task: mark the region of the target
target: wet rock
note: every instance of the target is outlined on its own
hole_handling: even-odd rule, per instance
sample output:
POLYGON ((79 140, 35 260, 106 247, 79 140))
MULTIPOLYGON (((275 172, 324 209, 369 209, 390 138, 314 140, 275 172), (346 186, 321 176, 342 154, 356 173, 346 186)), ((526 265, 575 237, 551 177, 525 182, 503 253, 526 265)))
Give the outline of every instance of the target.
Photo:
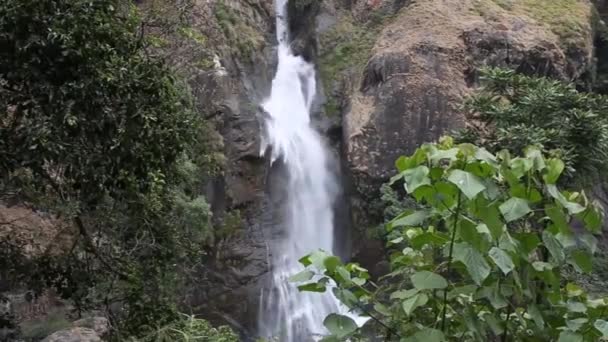
POLYGON ((70 329, 62 330, 58 331, 54 333, 42 340, 42 342, 101 342, 102 340, 100 336, 93 329, 80 327, 75 327, 70 329))
POLYGON ((106 335, 110 331, 110 327, 108 319, 104 317, 87 317, 89 318, 84 318, 76 321, 71 324, 76 327, 92 329, 97 335, 102 336, 106 335))

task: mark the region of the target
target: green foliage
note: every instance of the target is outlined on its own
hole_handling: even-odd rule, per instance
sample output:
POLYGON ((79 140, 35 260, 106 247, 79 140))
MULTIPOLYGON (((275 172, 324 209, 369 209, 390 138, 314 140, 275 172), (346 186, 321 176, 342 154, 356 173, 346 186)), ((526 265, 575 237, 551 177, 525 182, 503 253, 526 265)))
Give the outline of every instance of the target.
POLYGON ((576 173, 587 177, 600 174, 607 167, 608 153, 608 101, 606 97, 593 94, 580 93, 571 85, 548 79, 524 76, 510 70, 498 69, 484 69, 482 73, 483 89, 465 101, 464 109, 473 123, 457 135, 456 140, 483 145, 490 151, 495 152, 505 148, 514 153, 522 153, 525 147, 531 145, 542 145, 544 153, 561 159, 565 165, 566 181, 571 180, 576 173))
POLYGON ((318 62, 320 74, 324 86, 327 90, 328 101, 325 105, 326 115, 334 115, 339 113, 341 104, 335 99, 340 97, 340 94, 336 94, 332 89, 341 87, 340 83, 347 77, 349 73, 358 74, 362 74, 365 65, 371 56, 371 50, 378 34, 382 27, 383 17, 375 17, 375 20, 370 20, 362 24, 356 23, 352 17, 348 14, 342 13, 335 27, 328 31, 321 34, 319 38, 321 49, 318 62))
MULTIPOLYGON (((201 189, 205 177, 220 172, 222 159, 213 130, 194 109, 188 87, 164 61, 148 49, 153 44, 145 35, 137 9, 129 2, 114 0, 26 0, 2 2, 0 7, 0 196, 29 204, 35 209, 54 215, 76 231, 72 245, 56 246, 63 253, 43 255, 25 255, 23 242, 10 239, 4 241, 2 267, 17 282, 37 290, 51 286, 64 298, 72 300, 79 311, 115 303, 122 304, 121 310, 112 313, 124 336, 141 336, 159 325, 167 324, 177 319, 176 294, 185 274, 203 259, 204 248, 214 241, 209 208, 196 189, 201 189)), ((182 30, 183 34, 195 41, 204 39, 192 31, 182 30)))
POLYGON ((264 39, 257 30, 245 21, 242 17, 238 15, 233 8, 228 5, 223 1, 219 1, 215 4, 214 11, 216 19, 222 31, 234 53, 238 56, 248 58, 262 46, 264 39))
POLYGON ((169 325, 159 328, 151 334, 140 339, 133 339, 132 342, 193 342, 197 341, 204 342, 238 342, 239 338, 231 329, 225 326, 221 326, 217 328, 212 327, 206 320, 197 319, 195 316, 182 315, 181 319, 169 325))
POLYGON ((500 340, 505 341, 596 341, 606 336, 605 316, 608 311, 608 298, 599 298, 586 294, 581 287, 563 278, 562 271, 566 269, 579 273, 589 272, 597 241, 593 234, 600 232, 602 214, 600 210, 589 202, 584 192, 561 191, 555 184, 563 168, 558 159, 544 156, 537 147, 527 147, 523 156, 515 157, 504 149, 496 155, 470 144, 454 145, 451 138, 443 138, 439 144, 425 144, 412 155, 399 158, 396 163, 399 174, 392 179, 392 183, 400 183, 421 208, 406 210, 386 225, 391 272, 376 282, 371 281, 366 270, 353 263, 344 264, 337 258, 318 251, 299 260, 307 268, 292 280, 306 283, 298 287, 302 290, 324 292, 332 283, 335 296, 356 313, 371 318, 366 324, 373 336, 364 335, 349 317, 334 314, 326 319, 325 325, 332 335, 327 341, 366 338, 388 341, 474 341, 500 340), (571 226, 576 220, 586 228, 576 233, 571 226))

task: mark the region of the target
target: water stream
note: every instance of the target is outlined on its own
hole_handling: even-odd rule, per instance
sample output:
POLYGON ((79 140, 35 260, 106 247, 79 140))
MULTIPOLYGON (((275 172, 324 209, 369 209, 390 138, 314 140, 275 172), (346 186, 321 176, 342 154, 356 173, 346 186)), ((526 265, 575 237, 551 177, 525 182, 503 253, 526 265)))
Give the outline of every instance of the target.
POLYGON ((338 183, 329 167, 330 155, 321 137, 310 124, 311 105, 315 96, 316 84, 314 67, 299 56, 295 56, 290 49, 287 29, 286 0, 276 0, 278 51, 278 65, 269 97, 262 105, 267 114, 261 153, 270 153, 271 163, 281 162, 287 171, 288 178, 286 211, 283 225, 284 233, 282 241, 272 250, 270 262, 272 266, 272 287, 261 292, 262 310, 260 314, 260 331, 263 336, 273 336, 282 342, 292 342, 311 341, 312 337, 327 333, 322 323, 324 318, 330 313, 339 311, 337 302, 331 293, 302 293, 287 279, 303 269, 297 259, 319 248, 333 253, 334 239, 334 217, 333 208, 338 189, 338 183))

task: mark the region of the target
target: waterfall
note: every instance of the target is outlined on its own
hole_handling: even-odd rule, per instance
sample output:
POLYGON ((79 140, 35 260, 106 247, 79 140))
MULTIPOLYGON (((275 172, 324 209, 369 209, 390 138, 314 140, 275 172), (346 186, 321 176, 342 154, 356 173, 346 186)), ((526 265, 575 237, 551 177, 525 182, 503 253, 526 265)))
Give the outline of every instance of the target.
POLYGON ((270 153, 271 162, 281 162, 286 169, 288 177, 287 199, 282 239, 272 252, 270 262, 272 266, 272 286, 261 293, 262 309, 260 315, 260 332, 265 337, 275 336, 282 342, 297 342, 314 340, 312 336, 328 333, 321 322, 328 314, 339 311, 338 302, 329 291, 324 294, 301 292, 287 279, 303 269, 297 259, 319 248, 332 253, 334 242, 334 219, 333 206, 339 188, 336 179, 329 166, 330 156, 322 138, 311 125, 310 116, 312 102, 315 97, 316 83, 314 66, 292 53, 289 46, 286 9, 286 0, 276 0, 278 52, 278 65, 269 97, 262 105, 267 115, 261 153, 270 153))

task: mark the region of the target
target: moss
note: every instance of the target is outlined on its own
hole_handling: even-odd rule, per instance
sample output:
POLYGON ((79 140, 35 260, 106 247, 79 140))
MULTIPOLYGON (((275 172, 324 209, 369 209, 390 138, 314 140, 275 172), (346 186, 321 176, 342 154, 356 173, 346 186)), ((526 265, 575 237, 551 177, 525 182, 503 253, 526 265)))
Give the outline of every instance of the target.
POLYGON ((567 48, 571 46, 580 45, 590 34, 592 30, 592 21, 593 11, 591 6, 583 1, 577 0, 477 0, 474 4, 473 11, 487 18, 493 12, 492 10, 500 9, 508 11, 515 15, 528 17, 547 27, 558 36, 563 47, 567 48))
POLYGON ((252 54, 260 48, 264 40, 260 33, 243 19, 233 9, 222 2, 217 2, 214 8, 214 14, 222 32, 226 38, 228 46, 232 48, 232 52, 241 57, 250 58, 252 54))
POLYGON ((57 310, 49 313, 45 318, 36 319, 24 322, 20 326, 22 334, 22 338, 26 341, 38 341, 48 336, 57 331, 65 329, 71 326, 70 322, 65 317, 66 313, 62 310, 57 310))
POLYGON ((334 28, 324 33, 319 37, 321 45, 323 49, 320 54, 319 61, 320 76, 324 85, 328 91, 326 95, 328 99, 325 105, 326 114, 331 115, 337 114, 340 111, 339 104, 331 90, 335 88, 336 83, 349 73, 361 74, 367 62, 371 56, 371 51, 378 35, 384 23, 388 16, 379 14, 372 15, 366 23, 355 23, 350 14, 342 13, 339 17, 338 22, 334 28))

